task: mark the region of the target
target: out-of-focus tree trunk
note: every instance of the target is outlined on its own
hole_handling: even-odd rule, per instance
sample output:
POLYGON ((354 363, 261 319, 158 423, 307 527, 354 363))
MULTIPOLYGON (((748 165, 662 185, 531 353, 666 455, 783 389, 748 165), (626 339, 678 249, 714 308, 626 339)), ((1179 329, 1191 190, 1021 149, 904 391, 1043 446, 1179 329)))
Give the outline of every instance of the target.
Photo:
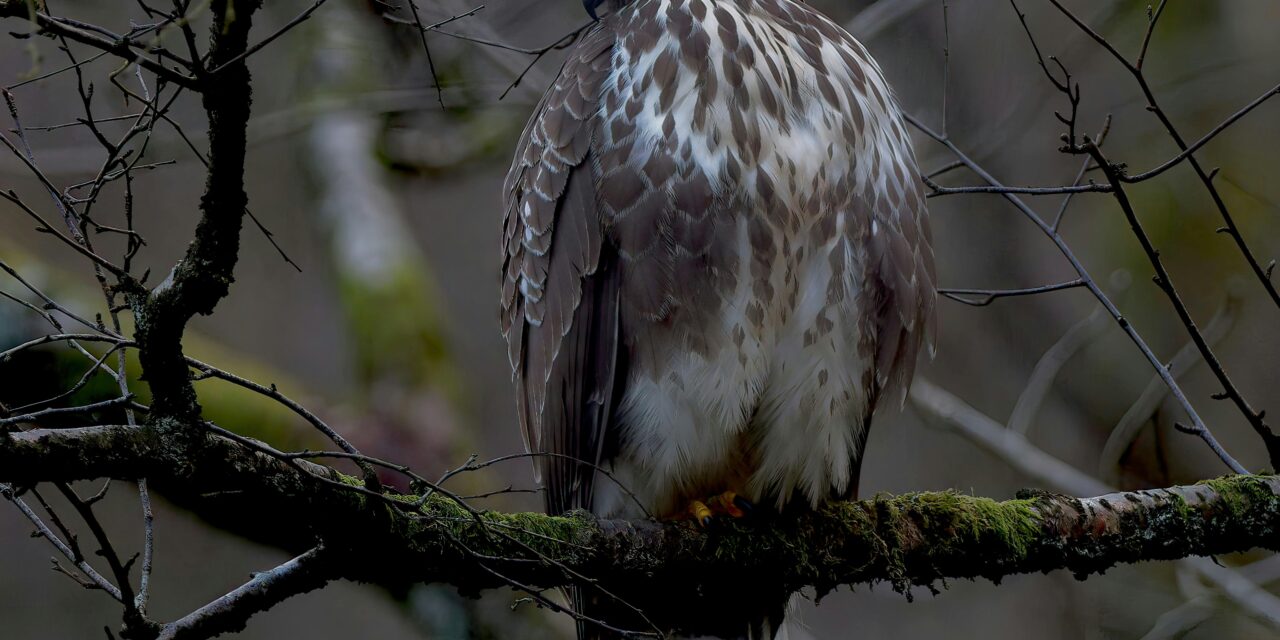
MULTIPOLYGON (((473 440, 458 426, 464 394, 448 352, 442 300, 429 263, 414 240, 405 209, 389 185, 393 177, 382 155, 386 115, 359 99, 388 85, 381 73, 395 62, 387 49, 389 41, 373 15, 351 5, 337 5, 315 19, 306 56, 308 73, 303 83, 315 104, 328 105, 317 112, 306 134, 306 165, 314 185, 315 204, 328 234, 332 267, 347 325, 358 384, 353 400, 364 419, 378 421, 351 432, 363 450, 372 454, 386 453, 424 470, 459 464, 475 449, 473 440)), ((403 595, 408 615, 432 638, 552 636, 546 616, 536 615, 530 607, 512 612, 509 594, 491 593, 480 599, 463 598, 447 585, 417 585, 403 595)), ((456 488, 479 491, 488 473, 459 476, 456 488)))

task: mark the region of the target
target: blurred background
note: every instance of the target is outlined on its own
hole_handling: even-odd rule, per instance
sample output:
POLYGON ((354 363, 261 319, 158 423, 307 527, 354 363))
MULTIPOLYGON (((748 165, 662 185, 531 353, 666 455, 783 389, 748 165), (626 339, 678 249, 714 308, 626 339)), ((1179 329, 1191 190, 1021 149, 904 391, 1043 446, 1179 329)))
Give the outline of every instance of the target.
MULTIPOLYGON (((429 477, 466 462, 522 451, 497 317, 501 184, 519 131, 564 53, 551 49, 515 84, 535 57, 431 32, 427 39, 441 87, 437 94, 417 32, 381 17, 382 3, 333 2, 250 61, 256 84, 247 180, 252 211, 300 271, 285 261, 262 232, 247 225, 235 286, 213 315, 193 322, 188 353, 292 394, 370 453, 409 463, 429 477)), ((1010 422, 1036 448, 1109 485, 1129 489, 1191 482, 1227 471, 1200 441, 1172 429, 1182 414, 1160 393, 1135 408, 1153 376, 1149 365, 1086 291, 1073 290, 973 307, 941 300, 939 353, 919 374, 1002 425, 1010 422), (1136 428, 1136 439, 1105 446, 1116 425, 1136 428), (1029 380, 1044 389, 1042 402, 1023 396, 1029 380)), ((1081 582, 1064 573, 945 585, 936 596, 919 589, 912 602, 886 587, 840 592, 800 611, 816 638, 1269 638, 1280 637, 1280 600, 1264 590, 1244 608, 1183 562, 1122 567, 1081 582)), ((907 111, 940 128, 946 82, 946 129, 956 144, 1007 185, 1070 184, 1081 160, 1057 152, 1062 127, 1052 114, 1067 107, 1041 74, 1015 12, 1004 0, 954 0, 945 27, 940 1, 811 1, 861 39, 876 57, 907 111), (951 69, 943 73, 948 30, 951 69)), ((1246 267, 1201 184, 1186 165, 1131 190, 1138 210, 1197 320, 1210 327, 1218 355, 1254 407, 1280 411, 1280 315, 1246 267)), ((1187 139, 1195 139, 1278 81, 1280 5, 1271 0, 1168 3, 1145 65, 1157 97, 1187 139)), ((392 593, 361 585, 337 584, 255 618, 239 638, 568 638, 569 620, 515 602, 517 593, 492 593, 474 602, 437 586, 392 593)), ((883 411, 871 434, 862 493, 952 489, 1003 500, 1024 486, 1066 490, 1018 467, 1016 454, 994 452, 931 411, 883 411)), ((1068 280, 1075 276, 1053 245, 1010 205, 994 195, 930 199, 941 285, 948 287, 1015 288, 1068 280)), ((1045 2, 1021 3, 1044 54, 1057 56, 1082 85, 1081 124, 1093 131, 1112 115, 1107 155, 1137 171, 1155 166, 1178 153, 1124 69, 1045 2)), ((109 601, 50 570, 50 549, 15 510, 0 510, 0 638, 102 638, 119 617, 109 601)), ((1171 359, 1188 341, 1113 199, 1084 194, 1070 201, 1062 233, 1162 359, 1171 359)), ((286 558, 282 552, 231 536, 161 502, 157 506, 156 617, 179 616, 286 558)), ((1280 104, 1263 106, 1196 155, 1206 167, 1222 167, 1216 184, 1263 265, 1280 254, 1280 181, 1275 180, 1280 104)), ((136 264, 162 274, 180 256, 195 224, 204 171, 177 130, 160 128, 146 151, 150 161, 177 160, 133 180, 135 225, 148 241, 136 264)), ((87 318, 103 311, 89 265, 40 233, 15 208, 0 203, 0 261, 87 318)), ((544 48, 587 20, 578 0, 487 0, 481 10, 442 29, 524 48, 544 48)), ((283 447, 316 446, 306 426, 272 404, 211 380, 198 386, 211 420, 283 447)), ((67 348, 48 348, 0 364, 0 401, 11 406, 56 394, 81 376, 85 362, 67 348)), ((1179 380, 1226 448, 1252 470, 1268 466, 1260 441, 1229 404, 1209 399, 1219 389, 1208 370, 1191 357, 1179 380)), ((61 187, 92 178, 102 153, 82 126, 28 132, 41 168, 61 187)), ((64 74, 11 89, 26 127, 48 127, 83 116, 73 76, 64 74)), ((1147 23, 1147 3, 1073 0, 1065 3, 1128 55, 1136 55, 1147 23)), ((2 38, 0 42, 0 85, 11 86, 68 63, 50 40, 2 38)), ((123 484, 104 502, 104 518, 125 550, 140 544, 136 495, 123 484)), ((58 12, 120 31, 141 17, 133 4, 61 0, 58 12)), ((458 479, 464 493, 532 486, 527 464, 519 461, 458 479)), ((0 300, 0 350, 47 332, 36 314, 0 300)), ((104 60, 85 66, 99 116, 137 113, 105 80, 118 63, 104 60)), ((17 158, 0 154, 0 187, 48 203, 17 158)), ((172 113, 195 149, 206 148, 199 102, 184 95, 172 113)), ((254 29, 259 38, 291 20, 311 2, 267 2, 254 29)), ((1274 563, 1253 554, 1219 559, 1258 581, 1280 578, 1274 563)), ((477 8, 470 0, 423 0, 420 9, 428 25, 477 8)), ((954 158, 921 135, 915 140, 922 170, 931 172, 954 158)), ((487 501, 493 509, 537 509, 538 496, 516 491, 487 501)), ((116 183, 95 207, 103 221, 122 216, 123 186, 116 183)), ((976 176, 957 170, 940 179, 948 185, 978 185, 976 176)), ((1028 201, 1050 218, 1062 202, 1057 196, 1028 201)), ((0 273, 0 291, 30 299, 18 283, 0 273)), ((88 400, 108 382, 97 379, 72 400, 88 400)), ((5 21, 5 31, 29 31, 27 23, 5 21)))

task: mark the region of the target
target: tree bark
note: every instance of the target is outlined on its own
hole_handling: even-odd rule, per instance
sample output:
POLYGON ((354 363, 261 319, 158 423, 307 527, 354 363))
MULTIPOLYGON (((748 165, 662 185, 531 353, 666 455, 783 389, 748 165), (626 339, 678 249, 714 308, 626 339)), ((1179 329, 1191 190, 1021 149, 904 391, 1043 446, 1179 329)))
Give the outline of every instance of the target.
POLYGON ((516 583, 534 590, 576 584, 603 589, 660 618, 680 602, 705 603, 707 594, 754 584, 768 589, 762 600, 809 587, 820 597, 843 585, 887 582, 903 593, 912 585, 936 586, 946 579, 984 577, 997 582, 1008 575, 1066 569, 1081 577, 1124 563, 1280 547, 1280 476, 1235 476, 1188 486, 1079 498, 1031 490, 1003 502, 951 492, 924 492, 832 504, 821 509, 715 523, 705 531, 687 522, 597 520, 584 512, 558 518, 534 513, 473 513, 438 492, 414 510, 415 497, 387 494, 404 507, 393 506, 362 489, 360 480, 303 460, 287 460, 226 438, 212 436, 194 452, 173 446, 163 432, 149 427, 104 426, 77 429, 18 432, 0 436, 0 481, 17 486, 103 477, 126 479, 146 477, 175 501, 222 526, 301 552, 320 542, 329 550, 331 576, 395 586, 415 582, 447 582, 469 592, 516 583))

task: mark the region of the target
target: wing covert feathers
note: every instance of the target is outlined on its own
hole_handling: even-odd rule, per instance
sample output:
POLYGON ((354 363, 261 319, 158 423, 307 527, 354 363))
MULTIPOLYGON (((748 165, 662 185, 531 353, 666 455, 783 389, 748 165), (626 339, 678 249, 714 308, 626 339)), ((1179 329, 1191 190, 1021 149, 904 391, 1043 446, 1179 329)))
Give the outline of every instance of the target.
POLYGON ((605 239, 596 206, 596 177, 592 159, 601 87, 608 75, 615 34, 603 23, 590 30, 571 55, 525 130, 505 184, 504 258, 501 321, 517 391, 517 408, 526 445, 531 453, 549 455, 534 460, 535 476, 545 485, 548 509, 556 513, 572 508, 589 507, 593 477, 611 407, 617 355, 617 273, 602 256, 605 239))

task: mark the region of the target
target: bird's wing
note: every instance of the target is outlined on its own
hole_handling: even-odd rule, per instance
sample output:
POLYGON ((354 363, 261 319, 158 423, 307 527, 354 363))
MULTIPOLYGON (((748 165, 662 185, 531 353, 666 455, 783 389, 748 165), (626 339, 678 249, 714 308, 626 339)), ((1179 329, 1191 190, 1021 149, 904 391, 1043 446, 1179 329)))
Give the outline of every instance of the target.
POLYGON ((917 172, 913 159, 888 178, 901 193, 900 206, 876 213, 877 223, 887 228, 871 236, 869 269, 876 337, 875 394, 894 393, 893 401, 904 403, 914 371, 917 355, 922 344, 932 352, 936 330, 935 308, 936 292, 936 276, 931 236, 923 194, 914 177, 917 172))
POLYGON ((505 185, 504 257, 502 303, 502 327, 516 384, 519 417, 528 452, 547 455, 534 458, 535 477, 544 485, 548 511, 555 514, 574 508, 590 508, 596 464, 600 462, 618 374, 618 278, 614 253, 606 244, 596 202, 595 142, 601 87, 608 77, 615 33, 607 23, 600 23, 583 36, 525 129, 505 185))

